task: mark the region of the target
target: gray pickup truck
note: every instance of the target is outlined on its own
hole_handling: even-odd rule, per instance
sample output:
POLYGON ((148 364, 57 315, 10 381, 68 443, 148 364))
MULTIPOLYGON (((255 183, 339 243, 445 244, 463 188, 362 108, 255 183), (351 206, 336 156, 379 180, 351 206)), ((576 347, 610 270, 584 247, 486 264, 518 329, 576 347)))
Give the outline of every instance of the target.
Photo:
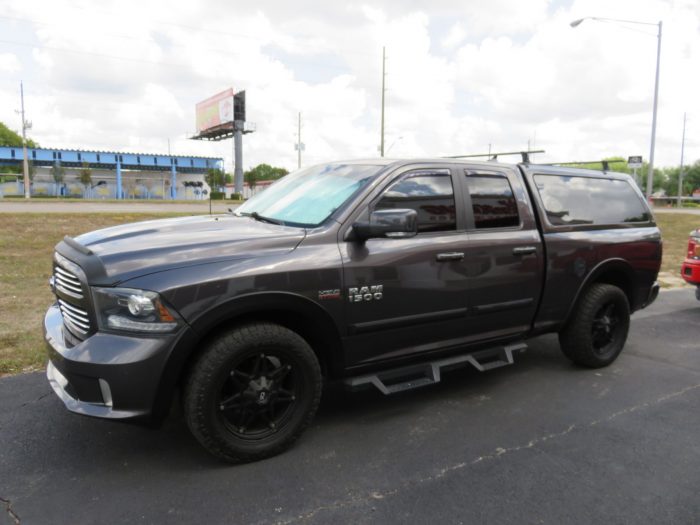
POLYGON ((632 312, 652 303, 658 293, 657 277, 662 257, 661 235, 643 197, 628 175, 547 166, 438 159, 396 161, 381 159, 322 164, 288 175, 229 214, 157 220, 109 228, 62 240, 56 247, 51 285, 57 299, 45 315, 45 338, 49 347, 48 380, 69 410, 84 415, 123 420, 162 420, 179 394, 187 424, 198 441, 212 454, 235 463, 274 455, 289 446, 310 423, 319 403, 324 382, 339 381, 351 388, 376 387, 385 395, 435 383, 443 370, 469 364, 482 371, 511 363, 528 338, 550 332, 558 333, 564 355, 578 365, 595 368, 611 364, 625 346, 632 312))

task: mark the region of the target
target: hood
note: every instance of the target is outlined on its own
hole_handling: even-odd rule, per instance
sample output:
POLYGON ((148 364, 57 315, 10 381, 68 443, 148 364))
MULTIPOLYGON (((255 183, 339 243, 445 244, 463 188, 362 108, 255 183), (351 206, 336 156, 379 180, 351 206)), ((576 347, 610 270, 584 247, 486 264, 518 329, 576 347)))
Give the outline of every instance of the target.
POLYGON ((277 254, 293 250, 305 236, 305 229, 281 226, 257 221, 249 217, 237 217, 230 215, 200 216, 155 220, 122 225, 94 231, 76 237, 75 241, 88 249, 100 259, 109 284, 162 270, 223 260, 246 258, 277 254))

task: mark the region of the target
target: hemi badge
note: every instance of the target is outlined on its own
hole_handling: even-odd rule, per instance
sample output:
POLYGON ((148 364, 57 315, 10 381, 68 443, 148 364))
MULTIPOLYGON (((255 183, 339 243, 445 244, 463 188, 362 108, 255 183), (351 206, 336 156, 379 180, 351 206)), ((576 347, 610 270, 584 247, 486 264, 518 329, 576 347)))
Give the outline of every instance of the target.
POLYGON ((319 290, 318 295, 318 300, 335 299, 341 299, 341 293, 340 289, 330 289, 328 290, 319 290))

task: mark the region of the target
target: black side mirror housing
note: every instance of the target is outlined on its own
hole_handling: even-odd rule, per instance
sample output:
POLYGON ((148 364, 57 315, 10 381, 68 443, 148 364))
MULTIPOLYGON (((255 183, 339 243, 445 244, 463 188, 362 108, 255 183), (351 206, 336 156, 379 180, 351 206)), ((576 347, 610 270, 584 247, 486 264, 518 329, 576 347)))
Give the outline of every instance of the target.
POLYGON ((370 212, 369 222, 357 222, 353 224, 353 231, 357 240, 365 240, 371 238, 407 238, 415 236, 418 230, 417 223, 417 212, 412 209, 383 209, 370 212))

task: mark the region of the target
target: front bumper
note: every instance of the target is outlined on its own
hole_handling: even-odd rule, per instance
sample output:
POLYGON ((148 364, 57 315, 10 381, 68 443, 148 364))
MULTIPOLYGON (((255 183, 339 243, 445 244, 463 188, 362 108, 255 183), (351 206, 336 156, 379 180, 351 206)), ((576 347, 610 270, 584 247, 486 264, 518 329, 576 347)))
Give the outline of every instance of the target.
POLYGON ((130 336, 99 332, 72 347, 66 345, 63 332, 63 319, 58 306, 54 305, 47 310, 44 321, 44 332, 48 350, 49 362, 47 368, 47 377, 54 391, 70 411, 89 416, 113 419, 147 419, 151 414, 164 368, 177 338, 177 335, 149 336, 130 336))

